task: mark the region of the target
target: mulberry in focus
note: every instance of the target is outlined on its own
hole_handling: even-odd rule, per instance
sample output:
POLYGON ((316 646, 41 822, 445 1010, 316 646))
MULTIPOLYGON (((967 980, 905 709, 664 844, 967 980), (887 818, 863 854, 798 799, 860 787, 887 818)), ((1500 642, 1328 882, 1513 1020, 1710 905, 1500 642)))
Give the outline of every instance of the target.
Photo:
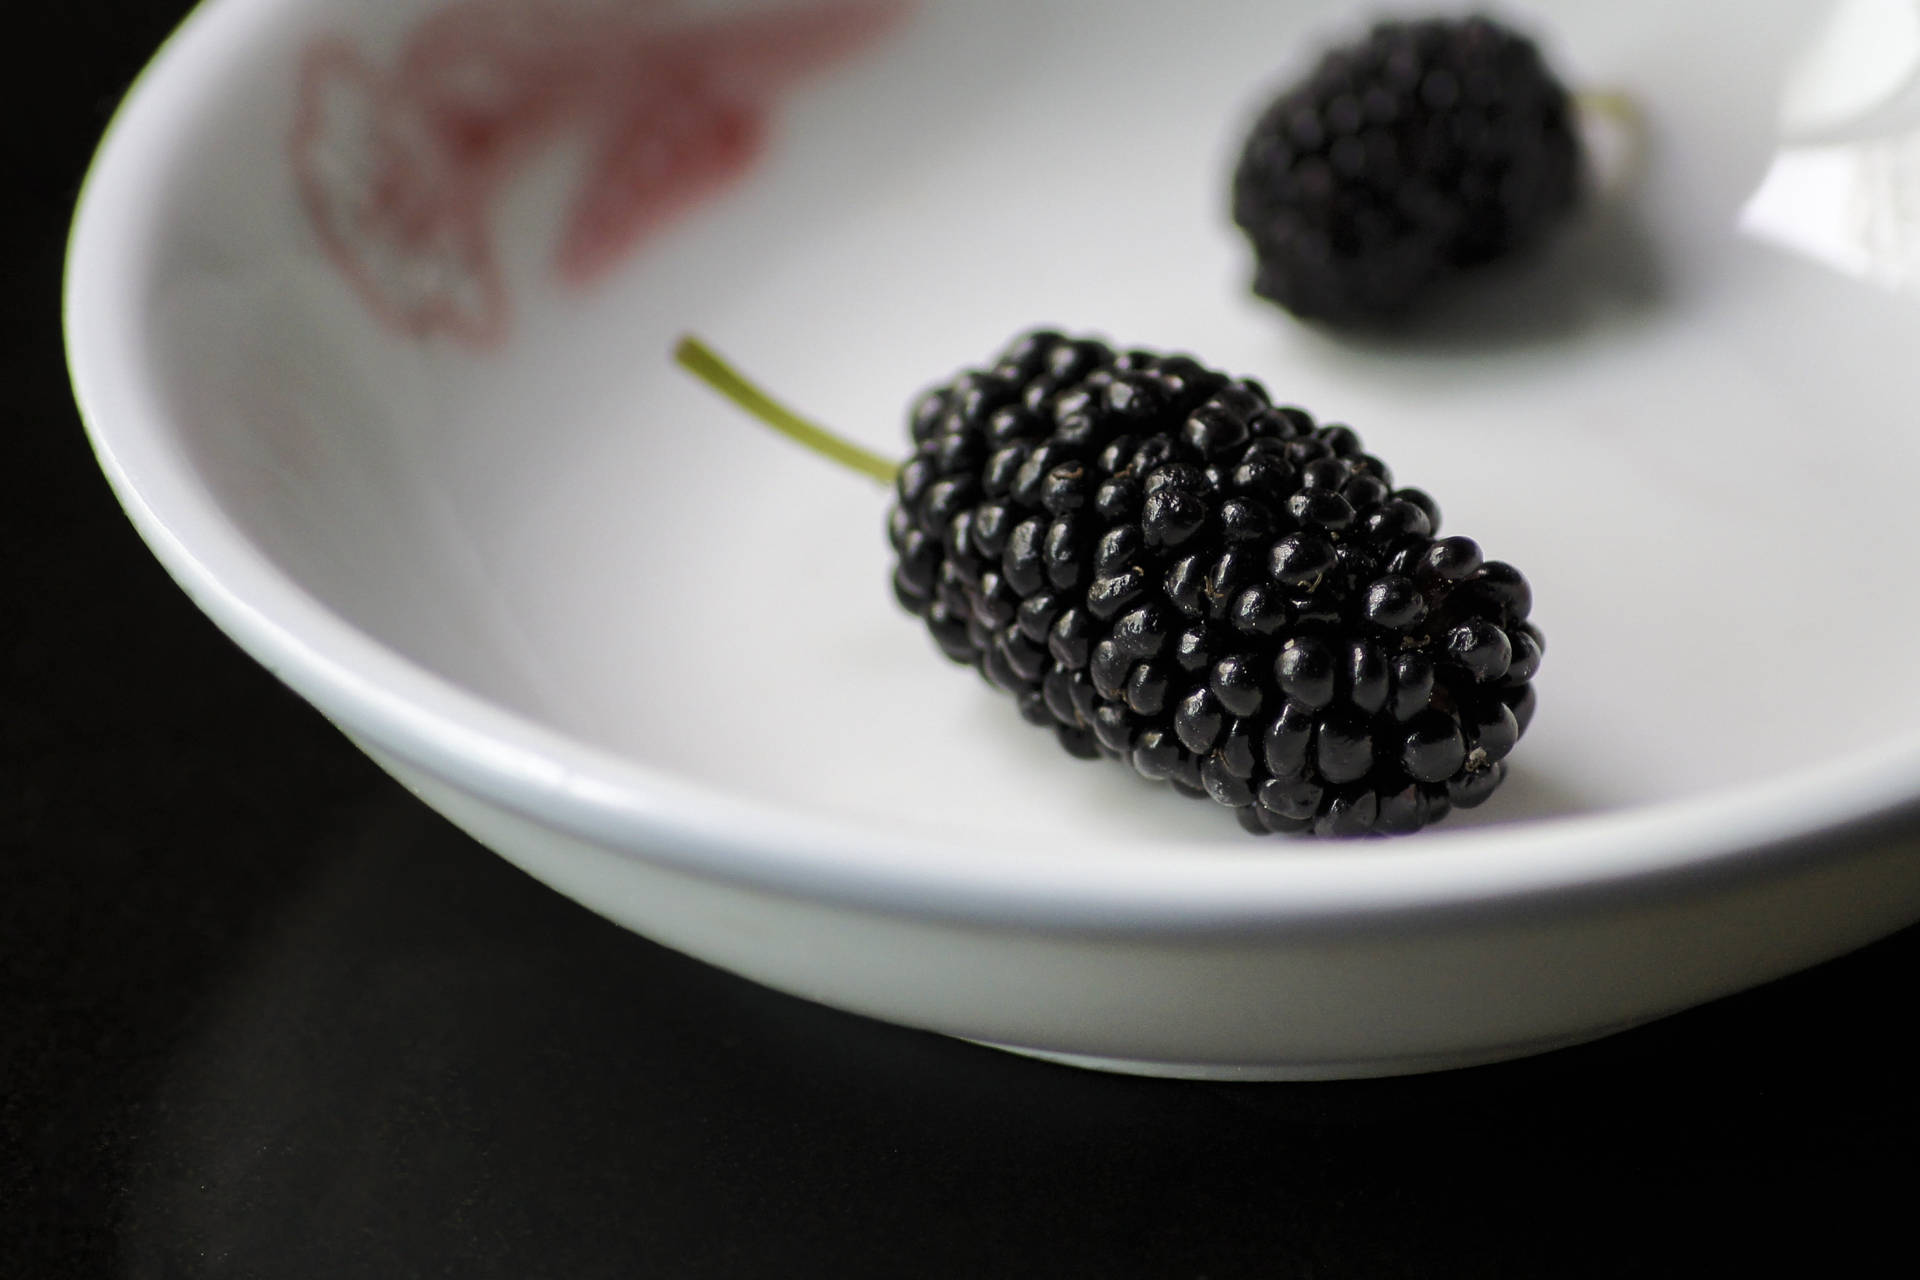
POLYGON ((1576 202, 1583 163, 1571 99, 1529 40, 1484 17, 1380 23, 1360 42, 1328 52, 1305 80, 1270 103, 1246 141, 1233 181, 1233 215, 1257 254, 1254 291, 1301 317, 1343 323, 1386 320, 1406 312, 1437 282, 1540 241, 1576 202))
POLYGON ((940 649, 1013 697, 1026 720, 1051 729, 1071 754, 1125 761, 1144 776, 1231 807, 1249 830, 1347 835, 1408 832, 1486 799, 1506 775, 1506 757, 1530 722, 1542 647, 1525 578, 1463 537, 1438 538, 1439 509, 1423 491, 1395 487, 1387 467, 1344 425, 1318 425, 1302 409, 1274 406, 1259 384, 1209 370, 1194 361, 1036 332, 1018 339, 994 364, 925 393, 910 415, 915 450, 898 472, 889 523, 897 600, 924 621, 940 649))

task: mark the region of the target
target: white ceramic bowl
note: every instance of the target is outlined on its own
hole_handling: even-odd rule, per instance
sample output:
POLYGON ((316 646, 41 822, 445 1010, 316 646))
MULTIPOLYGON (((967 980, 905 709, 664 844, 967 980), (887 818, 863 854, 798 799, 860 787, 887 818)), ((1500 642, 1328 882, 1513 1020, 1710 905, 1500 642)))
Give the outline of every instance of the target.
POLYGON ((67 318, 74 382, 105 471, 153 551, 217 623, 427 801, 532 874, 638 932, 775 987, 870 1015, 1074 1062, 1173 1075, 1312 1077, 1422 1070, 1527 1053, 1642 1021, 1833 956, 1919 917, 1920 672, 1913 546, 1915 279, 1913 122, 1892 106, 1919 59, 1890 58, 1910 5, 1644 5, 1515 7, 1570 79, 1628 92, 1646 120, 1644 162, 1552 250, 1398 341, 1340 342, 1251 301, 1223 190, 1238 134, 1279 76, 1360 14, 1270 2, 698 4, 210 0, 169 43, 117 117, 86 187, 72 243, 67 318), (890 599, 881 494, 754 426, 668 364, 675 335, 699 330, 798 404, 882 452, 898 452, 907 400, 1036 322, 1196 353, 1360 430, 1403 479, 1441 495, 1449 523, 1529 573, 1549 642, 1538 718, 1493 801, 1412 838, 1354 843, 1250 839, 1221 811, 1062 754, 968 672, 948 665, 890 599), (1824 117, 1801 146, 1783 109, 1824 117))

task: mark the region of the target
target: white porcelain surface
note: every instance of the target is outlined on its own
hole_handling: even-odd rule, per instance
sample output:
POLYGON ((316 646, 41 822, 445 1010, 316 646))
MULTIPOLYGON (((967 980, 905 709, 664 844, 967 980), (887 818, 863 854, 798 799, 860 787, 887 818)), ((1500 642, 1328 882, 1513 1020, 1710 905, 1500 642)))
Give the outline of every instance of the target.
MULTIPOLYGON (((1628 92, 1647 123, 1641 168, 1550 252, 1397 341, 1344 342, 1296 325, 1244 295, 1244 253, 1222 209, 1236 135, 1279 75, 1371 10, 1260 3, 914 3, 822 52, 822 69, 751 99, 767 128, 761 159, 615 256, 581 267, 564 232, 606 120, 593 105, 516 156, 478 227, 498 254, 494 294, 461 275, 460 245, 358 246, 374 284, 345 272, 302 179, 351 204, 361 115, 400 95, 426 10, 487 35, 491 75, 516 67, 510 4, 210 0, 171 42, 121 112, 86 188, 73 242, 67 316, 74 380, 106 473, 155 552, 214 620, 432 803, 534 874, 627 926, 757 979, 828 1003, 1029 1051, 1171 1074, 1286 1076, 1382 1073, 1490 1059, 1604 1033, 1809 964, 1920 918, 1920 732, 1913 547, 1914 215, 1920 156, 1909 122, 1787 145, 1782 122, 1832 5, 1512 5, 1572 80, 1628 92), (1250 839, 1222 812, 1064 755, 975 677, 944 662, 888 593, 883 494, 766 434, 668 364, 674 336, 699 331, 797 404, 881 452, 898 452, 911 395, 1037 322, 1195 352, 1359 430, 1402 478, 1440 495, 1448 525, 1527 571, 1549 643, 1538 717, 1494 800, 1414 838, 1350 844, 1250 839), (440 323, 396 324, 395 309, 441 288, 440 323)), ((617 33, 763 13, 767 6, 552 1, 531 11, 617 33)))

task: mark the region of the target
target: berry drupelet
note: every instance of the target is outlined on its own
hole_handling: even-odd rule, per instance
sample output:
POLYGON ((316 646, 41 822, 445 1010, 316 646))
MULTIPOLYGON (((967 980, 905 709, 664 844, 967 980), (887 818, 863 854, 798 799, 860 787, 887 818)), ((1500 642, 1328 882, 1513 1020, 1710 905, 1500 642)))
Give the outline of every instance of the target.
POLYGON ((1301 409, 1275 406, 1259 384, 1212 371, 1184 356, 1127 351, 1042 331, 1022 336, 993 363, 925 393, 911 413, 914 453, 898 470, 888 530, 897 555, 893 591, 950 659, 975 666, 1074 755, 1124 760, 1144 776, 1232 807, 1248 830, 1348 835, 1409 832, 1485 799, 1506 775, 1505 758, 1530 721, 1543 640, 1527 620, 1532 597, 1523 575, 1462 537, 1438 538, 1439 509, 1423 491, 1395 487, 1387 467, 1344 425, 1318 425, 1301 409))
POLYGON ((1391 319, 1409 310, 1437 282, 1535 243, 1575 205, 1583 165, 1573 103, 1529 40, 1484 17, 1381 23, 1357 43, 1328 52, 1308 76, 1269 105, 1247 139, 1232 183, 1233 215, 1257 254, 1254 291, 1301 317, 1347 324, 1391 319))

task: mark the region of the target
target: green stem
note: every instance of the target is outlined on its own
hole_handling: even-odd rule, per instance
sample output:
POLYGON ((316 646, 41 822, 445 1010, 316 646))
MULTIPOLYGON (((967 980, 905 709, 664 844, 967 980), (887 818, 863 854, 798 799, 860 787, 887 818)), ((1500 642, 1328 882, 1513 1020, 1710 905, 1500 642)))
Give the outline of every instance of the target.
POLYGON ((695 337, 683 336, 674 348, 673 357, 678 364, 766 425, 839 464, 861 472, 884 484, 892 484, 899 468, 894 462, 869 451, 800 416, 778 403, 695 337))
POLYGON ((1612 126, 1623 142, 1612 173, 1596 174, 1603 189, 1618 189, 1634 181, 1644 166, 1648 150, 1648 137, 1646 121, 1635 99, 1621 90, 1591 89, 1574 93, 1573 99, 1577 112, 1591 120, 1612 126))
POLYGON ((1641 114, 1635 99, 1625 91, 1609 89, 1588 89, 1575 92, 1573 98, 1576 108, 1584 110, 1602 118, 1610 119, 1624 126, 1638 128, 1641 123, 1641 114))

